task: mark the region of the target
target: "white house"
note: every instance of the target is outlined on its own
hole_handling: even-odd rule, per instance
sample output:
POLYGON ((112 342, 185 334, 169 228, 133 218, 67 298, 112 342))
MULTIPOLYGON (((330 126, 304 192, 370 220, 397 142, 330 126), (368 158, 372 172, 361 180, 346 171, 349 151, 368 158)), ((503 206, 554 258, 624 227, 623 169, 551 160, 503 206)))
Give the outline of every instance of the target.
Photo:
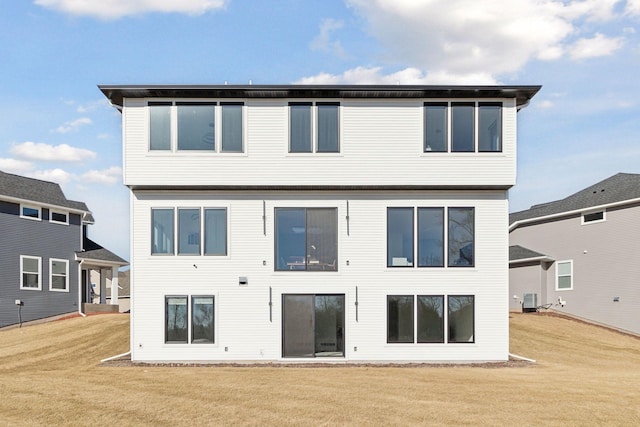
POLYGON ((294 85, 150 86, 99 86, 111 103, 123 113, 124 183, 131 189, 131 354, 134 361, 350 361, 500 361, 508 359, 508 189, 516 183, 516 114, 537 92, 540 86, 298 86, 294 85))

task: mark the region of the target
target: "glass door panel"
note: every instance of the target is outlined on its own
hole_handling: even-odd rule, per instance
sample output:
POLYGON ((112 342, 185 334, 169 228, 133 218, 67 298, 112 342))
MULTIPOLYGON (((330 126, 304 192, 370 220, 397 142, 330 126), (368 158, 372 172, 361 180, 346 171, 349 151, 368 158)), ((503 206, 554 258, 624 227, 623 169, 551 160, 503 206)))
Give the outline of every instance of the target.
POLYGON ((344 295, 317 295, 315 298, 315 356, 320 357, 340 357, 344 356, 343 334, 344 326, 344 295))
POLYGON ((314 353, 314 295, 283 295, 283 357, 313 357, 314 353))

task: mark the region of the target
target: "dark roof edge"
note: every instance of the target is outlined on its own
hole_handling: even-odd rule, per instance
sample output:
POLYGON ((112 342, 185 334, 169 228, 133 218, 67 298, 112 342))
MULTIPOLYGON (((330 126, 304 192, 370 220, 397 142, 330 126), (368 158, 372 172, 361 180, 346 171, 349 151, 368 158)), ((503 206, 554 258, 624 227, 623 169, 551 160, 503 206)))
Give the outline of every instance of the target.
POLYGON ((303 85, 98 85, 98 87, 114 106, 123 106, 123 98, 151 98, 155 97, 212 98, 325 98, 432 98, 436 97, 447 98, 516 98, 517 107, 526 105, 533 96, 540 90, 541 86, 537 85, 459 85, 303 85))
POLYGON ((512 187, 508 185, 403 185, 296 185, 185 185, 127 185, 131 190, 162 191, 186 190, 201 191, 313 191, 426 191, 443 190, 447 191, 454 190, 488 190, 492 191, 499 190, 504 191, 512 187))

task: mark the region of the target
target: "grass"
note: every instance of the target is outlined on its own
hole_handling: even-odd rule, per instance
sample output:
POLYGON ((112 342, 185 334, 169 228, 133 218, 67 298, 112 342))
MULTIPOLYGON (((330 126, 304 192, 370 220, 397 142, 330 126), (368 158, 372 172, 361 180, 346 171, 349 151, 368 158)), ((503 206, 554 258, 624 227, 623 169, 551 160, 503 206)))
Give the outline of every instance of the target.
POLYGON ((0 331, 0 425, 206 425, 217 424, 280 425, 517 425, 640 425, 640 339, 566 319, 548 316, 513 314, 511 318, 511 352, 538 360, 536 364, 519 364, 514 367, 493 368, 464 366, 428 367, 211 367, 103 366, 99 360, 128 350, 128 315, 104 315, 70 319, 33 326, 0 331))

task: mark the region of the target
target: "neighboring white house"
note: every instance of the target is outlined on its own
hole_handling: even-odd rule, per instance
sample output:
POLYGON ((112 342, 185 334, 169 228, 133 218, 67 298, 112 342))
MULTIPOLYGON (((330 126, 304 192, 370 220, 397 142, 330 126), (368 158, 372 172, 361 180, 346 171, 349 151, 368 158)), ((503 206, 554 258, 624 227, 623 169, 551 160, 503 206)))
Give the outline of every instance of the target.
POLYGON ((372 86, 223 85, 217 86, 101 86, 102 93, 123 113, 124 183, 131 189, 131 352, 134 361, 500 361, 508 359, 508 189, 516 183, 516 115, 540 89, 536 86, 372 86))

